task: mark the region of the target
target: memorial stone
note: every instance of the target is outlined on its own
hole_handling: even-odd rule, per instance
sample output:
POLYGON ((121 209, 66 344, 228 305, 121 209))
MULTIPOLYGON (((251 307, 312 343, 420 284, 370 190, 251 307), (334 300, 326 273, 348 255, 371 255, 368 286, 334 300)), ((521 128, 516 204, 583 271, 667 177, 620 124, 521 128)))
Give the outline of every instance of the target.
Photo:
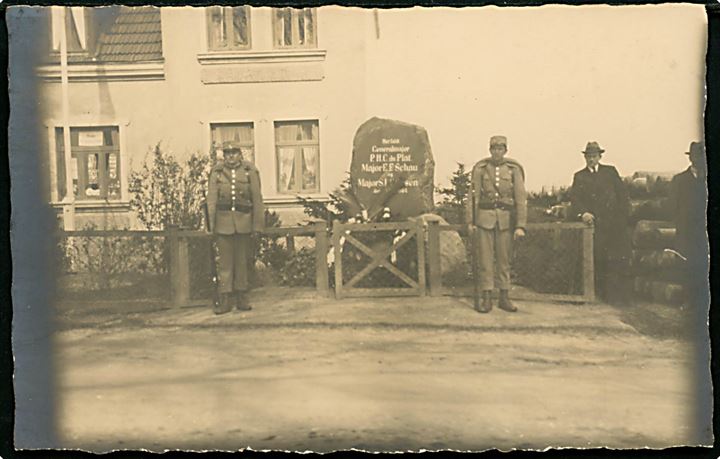
POLYGON ((434 162, 427 132, 423 127, 398 121, 373 117, 359 127, 354 137, 352 158, 350 170, 351 188, 357 199, 370 215, 376 215, 385 207, 389 207, 393 220, 401 220, 429 212, 433 209, 434 174, 434 162))

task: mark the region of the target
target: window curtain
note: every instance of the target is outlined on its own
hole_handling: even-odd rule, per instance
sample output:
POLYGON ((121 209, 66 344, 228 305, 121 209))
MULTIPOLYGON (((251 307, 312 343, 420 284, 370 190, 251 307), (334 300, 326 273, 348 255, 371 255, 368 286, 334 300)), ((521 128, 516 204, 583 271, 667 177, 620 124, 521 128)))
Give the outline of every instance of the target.
POLYGON ((302 140, 302 131, 298 123, 278 123, 276 126, 276 139, 278 143, 292 143, 297 141, 302 140))
POLYGON ((59 52, 60 46, 60 31, 63 26, 62 19, 63 8, 65 8, 65 24, 64 24, 66 35, 68 52, 86 50, 86 45, 87 35, 85 29, 85 24, 84 7, 75 7, 51 6, 52 41, 53 49, 59 52))
POLYGON ((318 154, 318 147, 302 147, 303 163, 303 187, 302 185, 303 190, 315 190, 317 187, 318 154))
POLYGON ((295 167, 294 169, 296 151, 296 147, 280 147, 278 150, 279 178, 279 183, 280 191, 291 191, 295 186, 295 182, 294 178, 295 174, 295 167))
POLYGON ((224 29, 225 26, 224 21, 224 17, 222 7, 216 6, 210 8, 209 15, 210 13, 210 40, 212 48, 226 47, 226 43, 224 29))
POLYGON ((293 44, 292 39, 292 8, 283 8, 281 9, 276 9, 275 12, 274 28, 275 46, 282 47, 290 46, 293 44))
POLYGON ((249 43, 248 38, 248 22, 246 12, 246 8, 241 6, 232 8, 233 14, 233 29, 234 45, 246 45, 249 43))
POLYGON ((280 143, 290 143, 298 141, 312 141, 318 139, 318 126, 317 122, 305 121, 303 122, 299 122, 276 124, 276 140, 280 143))
POLYGON ((305 19, 305 33, 306 43, 313 46, 316 42, 315 35, 315 27, 313 13, 313 8, 305 8, 303 12, 305 19))
POLYGON ((71 16, 74 23, 74 28, 73 28, 77 35, 78 41, 81 49, 87 49, 86 37, 87 38, 85 23, 85 12, 84 7, 70 7, 71 16))
POLYGON ((301 10, 296 12, 297 21, 298 27, 297 26, 298 32, 298 45, 302 45, 306 43, 305 38, 305 31, 306 33, 305 24, 305 10, 301 10))
POLYGON ((212 127, 212 136, 213 148, 217 157, 222 158, 222 147, 224 142, 229 141, 236 141, 245 145, 241 148, 244 159, 254 163, 254 153, 253 126, 250 124, 239 124, 233 125, 216 126, 212 127))
POLYGON ((106 174, 108 178, 107 183, 107 194, 110 199, 119 199, 120 195, 119 166, 118 157, 116 153, 106 153, 106 174))

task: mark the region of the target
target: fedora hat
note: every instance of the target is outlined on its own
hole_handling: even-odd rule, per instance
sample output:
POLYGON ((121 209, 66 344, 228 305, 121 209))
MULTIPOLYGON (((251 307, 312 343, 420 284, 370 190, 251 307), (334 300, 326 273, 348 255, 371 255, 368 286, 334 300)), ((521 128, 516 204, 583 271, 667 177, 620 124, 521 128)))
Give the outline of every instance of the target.
POLYGON ((600 154, 604 153, 605 150, 600 147, 597 141, 591 141, 589 142, 588 142, 585 148, 586 149, 581 152, 584 154, 592 154, 596 153, 600 154))
POLYGON ((690 143, 689 151, 688 151, 684 153, 688 155, 693 154, 703 154, 704 152, 704 142, 700 141, 696 142, 694 141, 690 143))

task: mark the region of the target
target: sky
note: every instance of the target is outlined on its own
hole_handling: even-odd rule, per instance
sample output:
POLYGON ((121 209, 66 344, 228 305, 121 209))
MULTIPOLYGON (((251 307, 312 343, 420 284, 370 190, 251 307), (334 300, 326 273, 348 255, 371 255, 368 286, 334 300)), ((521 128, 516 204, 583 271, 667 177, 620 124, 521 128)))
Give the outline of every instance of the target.
POLYGON ((546 6, 534 8, 422 8, 378 10, 379 39, 373 27, 367 53, 368 115, 392 118, 421 125, 427 129, 436 162, 435 183, 446 182, 458 162, 470 164, 487 155, 489 137, 498 133, 508 136, 509 155, 520 161, 526 169, 528 189, 569 185, 573 172, 585 166, 581 152, 589 140, 597 141, 606 151, 602 162, 615 165, 623 177, 638 171, 670 172, 683 170, 688 164, 685 154, 690 142, 702 137, 707 19, 702 5, 668 5, 642 6, 546 6))

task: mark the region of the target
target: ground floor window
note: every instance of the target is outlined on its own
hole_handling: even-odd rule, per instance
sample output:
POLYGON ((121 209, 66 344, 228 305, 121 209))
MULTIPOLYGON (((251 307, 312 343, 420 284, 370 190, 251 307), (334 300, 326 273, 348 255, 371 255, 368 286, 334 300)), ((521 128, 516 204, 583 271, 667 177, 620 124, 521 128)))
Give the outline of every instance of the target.
POLYGON ((275 121, 275 138, 277 158, 277 188, 280 193, 315 192, 319 192, 319 182, 318 178, 319 166, 319 124, 317 120, 305 120, 301 121, 275 121))
POLYGON ((55 128, 58 196, 65 197, 67 192, 66 173, 66 167, 70 167, 72 181, 71 189, 76 200, 121 200, 121 195, 119 130, 117 126, 105 126, 101 127, 70 127, 71 149, 71 163, 66 165, 63 131, 61 127, 55 128))
POLYGON ((244 122, 242 123, 215 123, 211 124, 211 156, 215 160, 222 157, 222 146, 225 141, 234 141, 240 143, 243 159, 255 163, 254 142, 254 126, 252 122, 244 122))

